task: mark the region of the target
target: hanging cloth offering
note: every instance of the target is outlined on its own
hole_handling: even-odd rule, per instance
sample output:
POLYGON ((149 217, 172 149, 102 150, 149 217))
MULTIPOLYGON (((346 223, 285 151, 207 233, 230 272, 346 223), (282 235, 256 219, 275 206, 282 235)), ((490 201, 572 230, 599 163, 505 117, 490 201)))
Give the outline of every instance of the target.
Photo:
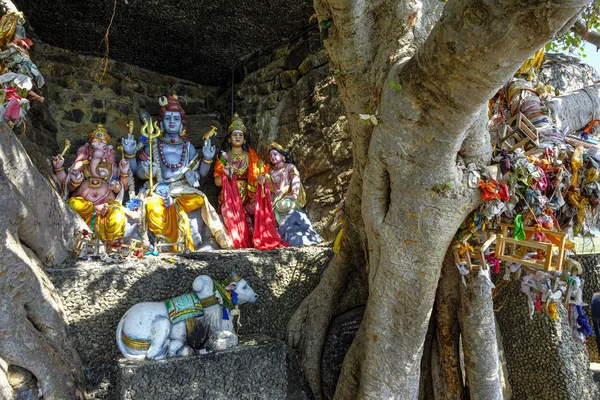
POLYGON ((513 233, 513 238, 517 239, 518 240, 525 240, 526 236, 522 220, 522 216, 523 215, 519 214, 514 218, 514 223, 515 227, 513 233))
POLYGON ((571 162, 573 177, 571 183, 572 186, 577 186, 578 180, 578 173, 579 169, 583 166, 583 155, 582 157, 583 150, 583 146, 578 146, 575 150, 572 157, 571 162))
POLYGON ((282 241, 275 224, 275 218, 272 205, 270 190, 268 185, 259 185, 256 195, 255 211, 253 240, 255 248, 262 250, 270 250, 283 247, 289 247, 289 244, 282 241))
POLYGON ((8 105, 5 110, 4 115, 10 119, 10 120, 15 121, 20 118, 21 114, 20 102, 21 98, 14 87, 10 87, 3 90, 6 94, 5 100, 8 101, 8 105))
POLYGON ((224 173, 222 179, 222 184, 224 196, 223 213, 227 228, 233 241, 234 248, 250 248, 251 245, 249 237, 249 231, 244 210, 236 181, 235 175, 232 176, 231 181, 224 173))

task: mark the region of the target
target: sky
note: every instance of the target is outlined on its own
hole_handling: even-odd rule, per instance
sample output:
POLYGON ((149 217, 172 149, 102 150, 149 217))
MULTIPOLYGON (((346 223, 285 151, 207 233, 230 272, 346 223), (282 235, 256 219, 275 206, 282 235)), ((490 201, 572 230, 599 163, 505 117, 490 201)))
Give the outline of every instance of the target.
POLYGON ((581 58, 582 62, 590 65, 596 69, 600 74, 600 51, 596 51, 596 46, 586 42, 584 46, 587 57, 581 58))

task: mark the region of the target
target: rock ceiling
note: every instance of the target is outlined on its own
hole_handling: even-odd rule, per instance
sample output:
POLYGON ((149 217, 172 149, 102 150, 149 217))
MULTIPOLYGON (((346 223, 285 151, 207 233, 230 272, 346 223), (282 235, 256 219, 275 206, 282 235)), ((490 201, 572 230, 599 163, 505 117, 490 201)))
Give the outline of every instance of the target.
POLYGON ((309 25, 310 16, 314 13, 312 0, 238 0, 234 1, 216 0, 96 0, 16 0, 16 5, 25 15, 36 35, 46 43, 87 55, 104 56, 105 46, 103 39, 116 6, 114 16, 109 35, 109 57, 155 71, 172 75, 208 85, 217 85, 231 76, 231 70, 245 58, 263 49, 269 48, 304 31, 309 25))

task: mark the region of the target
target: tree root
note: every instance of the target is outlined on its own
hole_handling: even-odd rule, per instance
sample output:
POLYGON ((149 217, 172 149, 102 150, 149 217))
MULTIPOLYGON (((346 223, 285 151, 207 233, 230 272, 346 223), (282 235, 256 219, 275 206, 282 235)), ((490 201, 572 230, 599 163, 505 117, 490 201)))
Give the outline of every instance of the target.
MULTIPOLYGON (((42 264, 34 253, 22 244, 19 235, 23 231, 24 238, 39 223, 57 225, 61 221, 36 221, 24 198, 0 170, 0 201, 4 206, 0 213, 0 242, 3 247, 0 266, 0 359, 5 360, 6 368, 0 368, 6 372, 10 366, 17 366, 31 372, 37 380, 45 399, 71 399, 82 398, 84 379, 80 360, 69 340, 67 327, 60 302, 54 294, 54 288, 42 269, 42 264)), ((0 378, 0 392, 7 391, 4 379, 0 378)))
POLYGON ((463 398, 463 382, 460 365, 459 344, 460 330, 458 320, 459 290, 459 285, 462 285, 459 272, 454 264, 454 259, 450 248, 445 257, 442 267, 442 273, 438 285, 434 309, 435 315, 436 330, 434 339, 437 345, 437 359, 431 362, 437 366, 435 378, 437 398, 449 400, 459 400, 463 398))
POLYGON ((319 284, 301 304, 289 321, 287 331, 287 342, 297 353, 308 382, 317 400, 322 398, 321 369, 322 349, 331 319, 338 313, 346 311, 357 304, 347 300, 343 301, 344 308, 340 310, 340 302, 344 298, 343 294, 347 292, 363 292, 360 290, 348 289, 348 284, 357 284, 359 280, 351 280, 353 267, 351 263, 346 262, 346 258, 338 254, 324 274, 319 284))

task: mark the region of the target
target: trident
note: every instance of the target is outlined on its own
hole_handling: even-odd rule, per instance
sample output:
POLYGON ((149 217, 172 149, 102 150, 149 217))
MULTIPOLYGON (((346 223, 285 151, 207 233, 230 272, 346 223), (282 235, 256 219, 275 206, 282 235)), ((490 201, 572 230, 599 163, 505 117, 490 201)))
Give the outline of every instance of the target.
POLYGON ((162 135, 162 132, 159 127, 157 122, 152 122, 151 116, 149 120, 145 118, 143 120, 143 124, 141 128, 141 134, 148 139, 149 149, 149 156, 150 162, 149 173, 150 191, 150 195, 154 194, 153 193, 153 155, 152 144, 154 140, 162 135))

